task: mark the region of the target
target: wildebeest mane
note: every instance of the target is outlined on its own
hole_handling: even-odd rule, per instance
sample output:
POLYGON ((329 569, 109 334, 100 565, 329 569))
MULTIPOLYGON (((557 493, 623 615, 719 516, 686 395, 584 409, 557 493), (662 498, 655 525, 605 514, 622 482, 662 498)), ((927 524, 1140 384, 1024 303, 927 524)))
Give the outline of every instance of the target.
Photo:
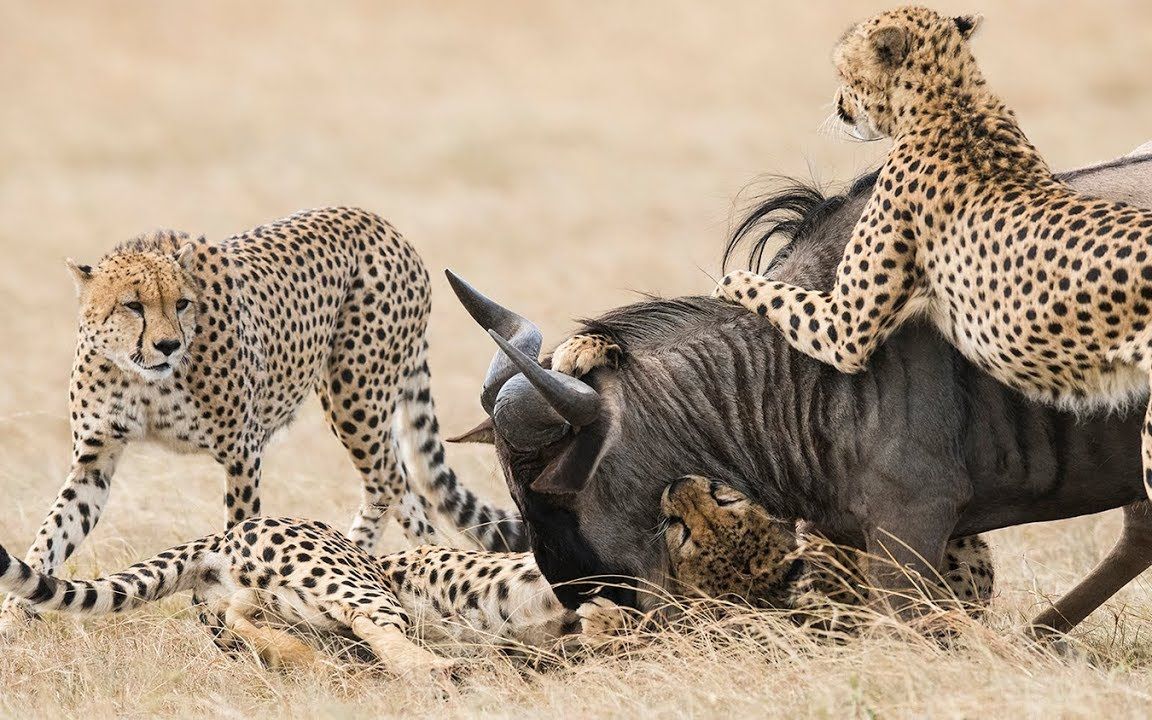
POLYGON ((648 295, 645 300, 610 310, 596 318, 581 319, 580 333, 599 334, 608 337, 621 346, 625 357, 631 349, 641 345, 663 342, 696 326, 716 322, 718 314, 732 314, 733 305, 703 296, 689 296, 666 299, 648 295))
POLYGON ((751 271, 766 274, 785 259, 831 215, 840 209, 849 199, 871 190, 879 171, 873 171, 857 178, 845 193, 830 196, 812 183, 788 178, 781 178, 784 182, 778 189, 762 198, 750 209, 736 226, 727 242, 721 266, 726 268, 744 242, 751 241, 746 266, 751 271), (784 240, 785 244, 765 262, 765 254, 772 240, 784 240))

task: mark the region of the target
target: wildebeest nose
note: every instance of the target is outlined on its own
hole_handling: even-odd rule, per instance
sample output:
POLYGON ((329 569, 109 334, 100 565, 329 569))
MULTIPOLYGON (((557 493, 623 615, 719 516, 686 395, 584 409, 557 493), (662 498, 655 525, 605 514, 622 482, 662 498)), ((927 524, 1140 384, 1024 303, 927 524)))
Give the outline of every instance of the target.
POLYGON ((167 356, 170 355, 181 347, 181 341, 176 339, 164 339, 153 343, 155 349, 167 356))

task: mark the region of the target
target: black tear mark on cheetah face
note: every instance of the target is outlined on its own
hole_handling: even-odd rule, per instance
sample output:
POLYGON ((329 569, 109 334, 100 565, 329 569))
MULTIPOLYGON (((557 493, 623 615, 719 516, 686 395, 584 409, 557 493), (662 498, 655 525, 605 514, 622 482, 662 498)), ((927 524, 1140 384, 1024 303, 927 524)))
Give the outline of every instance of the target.
POLYGON ((89 340, 98 351, 122 369, 149 382, 169 378, 185 357, 195 335, 200 288, 192 273, 194 254, 187 235, 164 230, 167 242, 162 243, 155 235, 141 236, 139 251, 128 250, 110 254, 94 267, 69 262, 80 300, 80 334, 89 340), (169 245, 174 249, 170 254, 153 249, 158 245, 169 245))

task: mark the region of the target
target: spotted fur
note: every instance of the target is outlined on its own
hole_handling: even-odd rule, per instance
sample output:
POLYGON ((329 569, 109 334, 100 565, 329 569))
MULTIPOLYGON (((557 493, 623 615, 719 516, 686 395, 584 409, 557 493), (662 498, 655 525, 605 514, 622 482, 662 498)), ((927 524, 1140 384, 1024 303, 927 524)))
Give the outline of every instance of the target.
POLYGON ((604 336, 593 334, 578 334, 561 343, 551 355, 551 369, 576 377, 584 375, 599 367, 618 367, 622 354, 621 347, 604 336))
MULTIPOLYGON (((661 509, 666 521, 663 538, 667 548, 672 589, 709 597, 733 597, 758 607, 809 610, 833 604, 859 604, 870 597, 865 579, 868 559, 855 550, 837 548, 811 532, 806 523, 795 524, 773 517, 761 506, 728 485, 697 476, 684 476, 671 483, 662 494, 661 509)), ((938 577, 930 579, 944 591, 944 599, 956 599, 974 616, 981 615, 994 592, 994 569, 987 544, 978 536, 953 540, 947 546, 938 577)))
MULTIPOLYGON (((863 137, 890 136, 894 144, 844 254, 832 292, 811 291, 741 271, 725 277, 715 293, 771 319, 795 348, 848 373, 862 371, 875 348, 912 315, 926 315, 965 356, 1003 382, 1038 400, 1077 410, 1123 406, 1146 395, 1152 366, 1152 210, 1084 196, 1057 179, 1018 126, 1014 113, 989 90, 968 45, 980 18, 943 16, 926 8, 903 8, 875 16, 848 31, 833 54, 842 83, 837 100, 838 114, 863 137)), ((1142 435, 1145 484, 1152 497, 1152 405, 1142 435)))
POLYGON ((587 639, 584 628, 604 634, 619 626, 622 619, 618 607, 595 597, 574 611, 563 608, 529 554, 458 550, 428 545, 375 558, 332 527, 316 521, 265 517, 244 520, 227 531, 174 547, 118 573, 92 580, 62 580, 35 569, 0 550, 0 588, 42 609, 82 614, 103 614, 125 611, 188 589, 193 591, 205 622, 221 646, 232 649, 250 645, 269 666, 311 663, 314 650, 286 628, 303 626, 326 631, 349 631, 367 643, 386 668, 399 674, 424 677, 448 670, 452 662, 431 652, 409 638, 544 648, 569 640, 587 639))
MULTIPOLYGON (((372 552, 391 507, 411 539, 427 543, 437 539, 428 511, 440 512, 486 547, 521 548, 526 545, 518 518, 486 505, 459 483, 445 461, 430 391, 425 333, 430 305, 429 276, 419 256, 391 225, 372 213, 351 208, 308 210, 217 243, 170 231, 147 234, 116 247, 94 267, 70 262, 80 297, 79 333, 69 392, 73 449, 70 473, 26 557, 33 568, 50 572, 68 558, 98 521, 107 501, 116 464, 127 442, 148 438, 177 450, 209 454, 225 469, 228 484, 224 498, 229 525, 260 513, 261 456, 272 434, 289 423, 309 391, 317 391, 332 429, 345 446, 363 481, 362 501, 349 533, 354 543, 372 552), (401 459, 394 446, 400 440, 407 457, 401 459)), ((4 617, 11 622, 19 613, 8 603, 4 617)))

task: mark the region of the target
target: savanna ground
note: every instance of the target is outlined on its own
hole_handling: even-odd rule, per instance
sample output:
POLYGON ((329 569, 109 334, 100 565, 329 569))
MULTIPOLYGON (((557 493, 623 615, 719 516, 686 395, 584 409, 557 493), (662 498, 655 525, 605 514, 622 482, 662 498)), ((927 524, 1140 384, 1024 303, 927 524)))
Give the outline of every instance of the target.
MULTIPOLYGON (((116 241, 161 225, 219 237, 312 206, 353 203, 385 214, 413 240, 436 275, 431 342, 435 388, 444 427, 461 430, 478 418, 477 388, 493 347, 453 301, 439 271, 447 265, 539 323, 554 340, 577 318, 632 300, 636 290, 673 294, 709 291, 739 191, 769 171, 836 182, 878 162, 885 148, 818 134, 834 85, 828 51, 848 23, 886 5, 878 2, 382 3, 27 3, 4 0, 0 5, 0 478, 5 498, 0 543, 22 551, 68 469, 65 388, 73 343, 75 301, 63 257, 91 260, 116 241)), ((0 713, 14 717, 103 716, 326 717, 606 716, 959 717, 1145 716, 1152 699, 1152 592, 1140 581, 1091 618, 1064 657, 1027 650, 1012 630, 1085 572, 1115 537, 1119 517, 1107 515, 992 534, 1001 587, 986 628, 969 628, 956 651, 885 637, 823 647, 768 619, 758 620, 760 641, 734 642, 709 632, 670 633, 651 647, 545 673, 522 672, 502 659, 480 660, 450 699, 408 689, 363 666, 277 676, 219 656, 178 599, 116 619, 80 622, 54 616, 0 650, 0 713)), ((1120 2, 946 4, 940 9, 988 15, 977 44, 988 77, 1020 113, 1025 128, 1058 168, 1119 155, 1152 136, 1152 46, 1138 29, 1152 24, 1152 5, 1120 2)), ((67 570, 86 577, 221 527, 222 473, 209 461, 135 446, 117 472, 110 510, 67 570)), ((266 462, 265 509, 346 524, 358 498, 356 476, 312 401, 266 462)), ((468 483, 507 500, 492 458, 484 449, 452 448, 450 457, 468 483)))

